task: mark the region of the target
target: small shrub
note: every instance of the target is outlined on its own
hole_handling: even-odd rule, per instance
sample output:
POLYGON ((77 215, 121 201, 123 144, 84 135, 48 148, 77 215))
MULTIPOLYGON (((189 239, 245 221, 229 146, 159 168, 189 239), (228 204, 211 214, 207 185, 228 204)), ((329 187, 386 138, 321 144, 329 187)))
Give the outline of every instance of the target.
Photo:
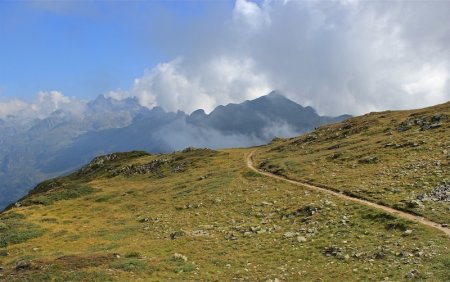
POLYGON ((363 218, 372 220, 380 222, 384 222, 388 220, 395 220, 396 218, 392 215, 385 213, 381 212, 377 212, 375 213, 370 213, 363 216, 363 218))
POLYGON ((260 175, 260 174, 253 171, 249 171, 251 170, 248 171, 244 173, 243 174, 244 177, 247 178, 262 177, 262 175, 260 175))
POLYGON ((32 230, 24 229, 13 229, 6 232, 4 232, 0 233, 0 248, 4 248, 8 246, 10 244, 16 244, 24 242, 33 238, 35 238, 41 236, 44 232, 44 230, 38 229, 30 229, 32 230))
POLYGON ((57 201, 73 199, 81 197, 89 194, 95 191, 92 187, 85 185, 69 185, 49 191, 42 195, 33 195, 30 197, 26 198, 22 201, 22 205, 26 206, 35 205, 50 205, 57 201))
POLYGON ((125 259, 122 259, 115 262, 111 264, 111 268, 118 269, 129 272, 141 272, 147 270, 148 266, 148 264, 144 261, 139 259, 133 258, 129 258, 125 259))
POLYGON ((106 202, 115 197, 113 196, 115 195, 104 195, 97 197, 95 200, 95 202, 106 202))
POLYGON ((189 263, 185 263, 180 267, 179 268, 179 272, 190 272, 194 270, 195 268, 195 266, 193 264, 189 263))
POLYGON ((408 225, 403 222, 396 221, 396 222, 389 223, 385 225, 386 229, 389 230, 397 230, 404 231, 408 229, 408 225))
POLYGON ((2 220, 6 220, 21 219, 25 218, 26 217, 22 214, 14 212, 8 212, 10 213, 5 213, 1 215, 0 219, 2 220))
POLYGON ((55 218, 43 218, 39 221, 41 222, 56 223, 59 221, 55 218))
POLYGON ((185 232, 181 230, 179 230, 171 232, 170 237, 173 241, 174 240, 179 237, 181 237, 185 235, 185 232))
POLYGON ((141 256, 142 255, 138 252, 134 251, 130 252, 129 252, 125 254, 125 258, 140 258, 141 256))

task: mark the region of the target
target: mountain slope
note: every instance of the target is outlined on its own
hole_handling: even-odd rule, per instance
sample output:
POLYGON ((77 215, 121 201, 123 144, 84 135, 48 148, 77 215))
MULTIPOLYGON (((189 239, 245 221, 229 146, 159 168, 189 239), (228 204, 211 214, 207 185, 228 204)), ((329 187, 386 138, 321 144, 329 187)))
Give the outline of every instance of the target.
POLYGON ((260 168, 293 179, 325 187, 420 215, 444 224, 450 224, 449 204, 450 200, 450 102, 444 104, 420 110, 374 113, 349 119, 344 122, 321 127, 312 133, 286 140, 279 140, 267 146, 259 152, 256 158, 260 168))
POLYGON ((276 91, 273 91, 267 95, 250 101, 246 101, 240 104, 231 104, 218 107, 208 115, 201 112, 194 113, 189 117, 188 122, 198 125, 215 129, 227 134, 251 134, 263 140, 268 138, 272 138, 277 135, 275 131, 281 135, 286 137, 290 135, 294 135, 312 130, 319 125, 343 120, 351 116, 346 115, 334 118, 319 116, 313 108, 309 107, 304 107, 288 99, 276 91))
MULTIPOLYGON (((24 195, 32 186, 45 179, 73 171, 96 156, 118 151, 145 150, 154 153, 169 152, 190 146, 215 148, 240 147, 263 144, 277 136, 289 137, 308 131, 321 124, 335 120, 317 115, 311 107, 305 108, 274 92, 255 100, 219 107, 209 115, 197 111, 189 115, 182 112, 172 113, 157 107, 150 110, 139 105, 136 99, 130 98, 120 101, 102 96, 86 104, 82 114, 76 114, 71 112, 57 111, 47 118, 31 120, 19 126, 18 121, 0 121, 0 134, 5 133, 0 139, 1 144, 0 151, 0 209, 24 195)), ((335 118, 342 119, 347 116, 335 118)))
MULTIPOLYGON (((112 154, 97 158, 73 174, 42 183, 20 201, 20 206, 13 205, 0 216, 0 265, 4 267, 0 279, 9 280, 49 280, 57 277, 62 280, 128 281, 139 280, 252 280, 309 281, 317 279, 347 281, 388 280, 398 281, 410 278, 434 281, 449 281, 450 241, 443 233, 419 223, 407 221, 375 209, 310 189, 260 175, 247 168, 246 159, 250 152, 257 150, 256 162, 262 167, 280 174, 284 173, 281 166, 278 171, 271 167, 271 161, 290 164, 285 158, 290 155, 281 149, 296 140, 313 140, 311 134, 317 134, 322 147, 329 141, 334 145, 335 139, 321 139, 321 133, 345 127, 349 121, 333 125, 322 127, 313 133, 292 139, 278 140, 269 145, 256 148, 218 150, 188 148, 180 152, 152 155, 142 152, 112 154)), ((394 124, 400 124, 411 114, 418 116, 442 113, 449 105, 442 105, 434 108, 407 112, 386 112, 352 119, 354 129, 360 124, 367 126, 366 134, 352 141, 361 143, 360 154, 379 152, 379 148, 365 143, 373 139, 378 145, 379 132, 385 133, 385 124, 372 123, 372 115, 379 121, 381 115, 394 124)), ((405 162, 418 152, 406 150, 387 159, 380 155, 386 167, 405 162)), ((365 175, 349 174, 346 179, 348 183, 371 180, 372 170, 368 169, 365 175)), ((441 134, 449 132, 443 119, 440 128, 440 141, 431 137, 427 144, 446 142, 441 134)), ((287 147, 299 163, 309 155, 298 155, 293 147, 287 147)), ((321 177, 322 170, 311 170, 312 177, 321 177)), ((312 154, 320 152, 302 143, 312 154)), ((307 166, 289 166, 302 172, 307 166)), ((415 128, 409 129, 398 134, 414 133, 415 128)), ((449 215, 443 210, 442 218, 449 215)))
MULTIPOLYGON (((131 123, 135 116, 145 109, 139 105, 135 99, 127 99, 118 101, 99 96, 96 100, 89 102, 81 112, 77 114, 63 111, 55 111, 48 117, 43 119, 11 116, 0 121, 0 209, 21 197, 36 184, 45 179, 66 173, 75 167, 59 167, 51 170, 45 169, 56 153, 70 145, 77 138, 87 132, 93 132, 113 127, 122 127, 131 123)), ((66 155, 66 159, 72 157, 66 155)))

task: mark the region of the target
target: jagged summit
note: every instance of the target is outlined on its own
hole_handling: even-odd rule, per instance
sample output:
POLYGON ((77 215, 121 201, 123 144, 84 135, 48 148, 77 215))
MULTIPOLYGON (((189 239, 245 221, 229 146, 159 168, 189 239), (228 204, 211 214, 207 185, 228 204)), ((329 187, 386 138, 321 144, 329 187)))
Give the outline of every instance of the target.
POLYGON ((271 92, 266 95, 260 97, 254 100, 263 99, 274 99, 285 100, 289 100, 290 102, 290 99, 289 99, 279 91, 277 90, 272 90, 271 92))
POLYGON ((103 95, 99 95, 97 98, 89 102, 88 103, 88 107, 95 110, 106 110, 104 109, 113 110, 117 110, 130 108, 139 108, 143 106, 141 106, 137 97, 129 97, 124 99, 118 100, 111 97, 107 97, 103 95))

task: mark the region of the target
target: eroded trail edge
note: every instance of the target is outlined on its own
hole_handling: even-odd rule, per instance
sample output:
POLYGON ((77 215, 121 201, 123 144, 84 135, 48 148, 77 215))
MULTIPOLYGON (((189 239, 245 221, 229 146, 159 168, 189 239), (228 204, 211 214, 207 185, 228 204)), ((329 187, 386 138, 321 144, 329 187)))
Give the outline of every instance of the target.
POLYGON ((348 195, 324 188, 301 182, 294 180, 288 179, 284 177, 268 172, 259 170, 254 166, 253 159, 254 154, 258 150, 252 150, 247 156, 247 166, 255 172, 265 176, 284 181, 292 184, 327 193, 343 199, 351 201, 368 206, 381 210, 393 215, 431 227, 439 230, 443 232, 450 237, 450 229, 442 226, 441 224, 432 221, 423 217, 412 214, 389 207, 365 200, 354 197, 348 195))

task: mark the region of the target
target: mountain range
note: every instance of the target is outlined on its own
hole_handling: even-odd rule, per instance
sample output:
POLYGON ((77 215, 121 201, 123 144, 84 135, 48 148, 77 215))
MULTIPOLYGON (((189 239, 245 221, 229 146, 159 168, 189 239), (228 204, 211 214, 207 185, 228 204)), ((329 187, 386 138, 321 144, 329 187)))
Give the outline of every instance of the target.
POLYGON ((191 146, 214 148, 240 147, 264 144, 275 137, 289 137, 310 131, 323 124, 336 122, 351 117, 347 115, 336 117, 319 116, 312 107, 304 107, 288 99, 278 92, 274 91, 265 96, 238 104, 230 104, 218 107, 208 114, 200 109, 190 114, 182 112, 167 112, 158 106, 151 109, 141 106, 136 98, 118 100, 100 95, 94 100, 87 103, 82 113, 57 110, 45 118, 24 118, 9 116, 0 120, 0 209, 19 198, 39 182, 45 179, 68 173, 78 168, 96 156, 118 151, 145 150, 152 153, 170 152, 191 146))

